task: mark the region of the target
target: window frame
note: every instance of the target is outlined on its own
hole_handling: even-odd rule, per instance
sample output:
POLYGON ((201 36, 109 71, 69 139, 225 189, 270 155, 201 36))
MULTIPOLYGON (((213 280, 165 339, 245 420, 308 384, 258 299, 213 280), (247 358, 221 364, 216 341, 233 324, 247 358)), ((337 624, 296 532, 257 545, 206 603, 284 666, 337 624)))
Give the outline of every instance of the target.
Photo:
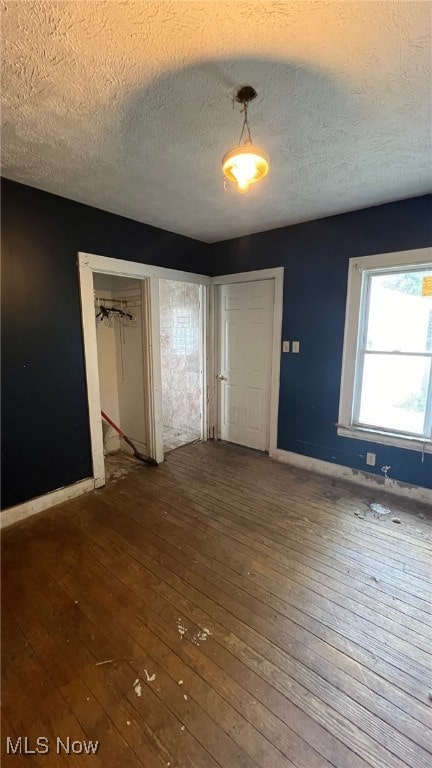
MULTIPOLYGON (((356 424, 354 410, 359 400, 359 389, 361 385, 362 366, 364 355, 360 349, 360 343, 367 327, 369 274, 391 273, 424 267, 432 268, 432 247, 422 249, 380 254, 350 259, 349 264, 342 367, 338 423, 336 424, 338 435, 425 452, 432 453, 432 435, 427 437, 413 435, 399 431, 395 432, 369 425, 356 424)), ((431 387, 430 383, 426 419, 426 423, 430 425, 432 405, 430 395, 431 387)))

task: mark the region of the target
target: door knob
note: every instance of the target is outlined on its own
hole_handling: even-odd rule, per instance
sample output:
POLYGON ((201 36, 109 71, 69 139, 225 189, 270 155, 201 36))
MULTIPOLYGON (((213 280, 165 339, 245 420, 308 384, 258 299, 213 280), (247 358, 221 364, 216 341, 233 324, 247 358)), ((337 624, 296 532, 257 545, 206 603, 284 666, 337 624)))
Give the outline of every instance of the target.
POLYGON ((217 374, 216 377, 218 381, 222 381, 226 380, 226 377, 222 374, 217 374))

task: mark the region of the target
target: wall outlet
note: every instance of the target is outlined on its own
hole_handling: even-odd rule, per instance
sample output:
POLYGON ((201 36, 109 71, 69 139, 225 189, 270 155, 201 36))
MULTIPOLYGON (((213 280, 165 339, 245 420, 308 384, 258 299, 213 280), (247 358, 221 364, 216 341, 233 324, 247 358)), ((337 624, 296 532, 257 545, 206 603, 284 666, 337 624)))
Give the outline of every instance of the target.
POLYGON ((369 453, 369 451, 366 455, 366 464, 371 466, 375 466, 376 460, 376 454, 374 453, 369 453))
POLYGON ((299 353, 300 349, 300 342, 298 341, 293 341, 292 344, 292 352, 295 353, 299 353))
POLYGON ((283 341, 283 352, 290 352, 290 341, 283 341))

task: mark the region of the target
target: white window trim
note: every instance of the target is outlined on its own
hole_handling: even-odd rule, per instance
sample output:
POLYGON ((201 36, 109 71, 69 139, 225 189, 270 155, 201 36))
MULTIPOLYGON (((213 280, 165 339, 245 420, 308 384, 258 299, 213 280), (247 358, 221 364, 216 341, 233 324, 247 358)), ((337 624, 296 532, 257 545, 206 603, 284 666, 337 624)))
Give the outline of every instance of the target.
POLYGON ((432 247, 420 249, 390 253, 379 254, 357 258, 351 258, 349 262, 348 282, 341 381, 339 413, 337 427, 337 434, 343 436, 371 442, 425 452, 432 453, 432 439, 428 438, 406 436, 368 427, 353 425, 353 412, 357 353, 360 324, 360 312, 362 300, 362 274, 365 270, 376 269, 389 269, 427 265, 432 264, 432 247))

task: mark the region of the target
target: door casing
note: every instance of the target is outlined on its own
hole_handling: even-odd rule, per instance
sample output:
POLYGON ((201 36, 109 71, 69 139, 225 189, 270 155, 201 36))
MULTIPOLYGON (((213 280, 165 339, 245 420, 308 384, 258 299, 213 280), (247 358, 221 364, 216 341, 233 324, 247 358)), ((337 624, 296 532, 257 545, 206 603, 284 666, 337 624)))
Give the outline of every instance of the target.
MULTIPOLYGON (((162 402, 159 301, 159 279, 164 279, 189 282, 203 286, 200 291, 201 311, 204 318, 205 312, 204 302, 206 298, 205 288, 211 279, 206 276, 80 252, 78 256, 81 308, 89 418, 94 487, 102 487, 105 483, 105 473, 103 443, 101 423, 101 411, 97 349, 96 328, 94 316, 94 297, 93 272, 141 280, 143 312, 145 316, 143 345, 144 349, 144 397, 146 409, 147 441, 149 455, 159 463, 163 461, 162 402)), ((206 390, 203 385, 202 398, 202 439, 207 439, 207 405, 206 390)), ((202 365, 205 370, 205 356, 201 354, 202 365)), ((205 371, 202 371, 205 385, 205 371)))
POLYGON ((83 335, 94 487, 102 487, 105 483, 105 474, 101 419, 101 413, 94 304, 93 272, 142 280, 143 312, 145 316, 144 363, 145 395, 147 414, 149 455, 156 459, 159 463, 163 461, 161 365, 160 345, 159 278, 193 283, 200 285, 202 357, 202 440, 216 439, 219 431, 218 416, 219 409, 216 376, 218 370, 220 343, 218 329, 218 286, 237 283, 274 279, 274 300, 269 428, 269 456, 273 455, 277 448, 277 426, 278 416, 284 268, 266 269, 212 277, 97 255, 80 252, 77 260, 79 275, 83 335))
POLYGON ((218 401, 218 437, 223 440, 265 452, 269 451, 269 419, 272 353, 274 294, 274 280, 267 280, 217 286, 218 295, 219 365, 217 379, 218 401))
POLYGON ((280 362, 282 343, 283 282, 284 278, 284 268, 266 269, 220 276, 212 278, 213 299, 212 303, 213 347, 213 368, 208 379, 212 382, 211 403, 208 410, 214 421, 214 440, 220 433, 220 426, 219 422, 220 414, 219 391, 216 378, 221 353, 219 327, 220 297, 218 287, 223 285, 270 280, 274 280, 274 295, 272 341, 270 397, 269 422, 269 456, 273 455, 277 448, 277 434, 280 380, 280 362))

